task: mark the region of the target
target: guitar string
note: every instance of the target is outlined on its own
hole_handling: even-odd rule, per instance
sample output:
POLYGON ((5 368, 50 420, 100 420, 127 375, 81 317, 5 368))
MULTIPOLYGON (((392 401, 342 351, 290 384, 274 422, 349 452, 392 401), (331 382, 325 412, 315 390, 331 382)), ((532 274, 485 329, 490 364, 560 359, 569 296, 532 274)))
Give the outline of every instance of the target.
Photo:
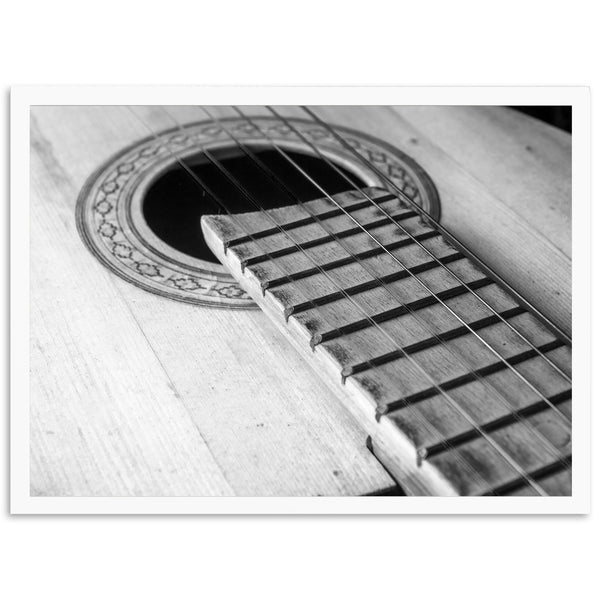
MULTIPOLYGON (((455 403, 453 398, 445 394, 448 401, 455 409, 458 412, 462 415, 464 419, 471 423, 474 429, 477 429, 480 436, 483 431, 478 425, 477 421, 472 419, 472 417, 469 413, 456 403, 455 403)), ((550 447, 553 454, 562 462, 564 460, 558 451, 558 449, 554 446, 545 438, 539 435, 536 437, 538 437, 547 448, 550 447)), ((219 165, 218 161, 211 161, 221 168, 221 170, 230 180, 234 182, 241 191, 245 192, 243 187, 231 174, 226 168, 219 165)), ((518 465, 518 462, 514 462, 509 454, 504 453, 504 448, 499 444, 494 444, 495 447, 512 466, 518 465)), ((341 246, 345 248, 349 255, 355 258, 351 250, 348 249, 343 242, 337 238, 333 232, 329 232, 332 236, 341 246)), ((359 310, 363 308, 357 303, 347 294, 345 290, 339 289, 348 300, 350 300, 359 310)), ((321 269, 319 269, 323 275, 325 275, 334 285, 334 282, 328 274, 321 269)), ((397 350, 403 353, 408 359, 408 357, 401 346, 397 346, 397 350)), ((397 343, 392 337, 388 335, 388 339, 396 345, 397 343)), ((534 435, 534 436, 538 433, 531 429, 531 427, 528 423, 527 426, 534 435)), ((295 243, 289 235, 285 234, 292 243, 295 243)), ((521 420, 519 415, 517 413, 515 420, 521 420)), ((444 440, 446 441, 445 447, 448 448, 448 440, 444 440)), ((411 361, 419 366, 416 360, 411 361)), ((422 459, 427 454, 421 454, 422 459)), ((368 318, 369 315, 364 311, 363 311, 368 318)), ((421 371, 425 372, 425 370, 421 367, 421 371)), ((436 381, 430 377, 433 383, 436 381)), ((467 371, 469 371, 469 366, 467 366, 467 371)), ((421 450, 425 450, 423 447, 421 450)))
MULTIPOLYGON (((572 341, 570 337, 536 308, 490 267, 485 264, 481 259, 465 246, 439 222, 433 222, 435 228, 475 262, 503 284, 518 301, 524 305, 562 339, 571 346, 572 341)), ((365 165, 382 178, 408 203, 425 219, 431 220, 425 209, 408 196, 389 176, 363 156, 341 135, 327 123, 306 106, 299 107, 315 122, 325 128, 344 148, 348 150, 365 165)))
MULTIPOLYGON (((443 348, 445 342, 431 329, 429 324, 414 310, 394 294, 380 278, 377 274, 364 265, 364 261, 355 255, 349 247, 341 240, 336 238, 335 233, 324 225, 318 214, 312 213, 277 175, 257 157, 253 151, 242 144, 228 128, 224 126, 219 118, 212 115, 205 107, 200 107, 213 122, 230 137, 235 144, 250 158, 253 163, 278 184, 297 205, 311 216, 313 221, 317 223, 341 245, 351 257, 355 258, 368 273, 405 309, 435 338, 443 348)), ((565 462, 563 453, 544 435, 532 426, 528 420, 523 420, 520 415, 513 413, 520 408, 513 405, 509 398, 503 398, 501 394, 491 382, 472 370, 472 366, 463 360, 462 365, 469 372, 473 373, 476 378, 483 386, 488 388, 506 409, 519 421, 551 451, 566 468, 571 469, 565 462)), ((298 170, 316 186, 312 179, 299 165, 298 170)), ((248 116, 245 120, 258 132, 258 128, 248 116)), ((454 353, 458 355, 461 359, 466 359, 456 349, 454 353)), ((261 137, 269 139, 265 132, 260 131, 261 137)), ((403 264, 403 268, 408 271, 408 267, 403 264)), ((318 190, 325 191, 318 185, 318 190)), ((345 210, 340 207, 343 212, 347 214, 345 210)), ((329 198, 335 202, 328 193, 329 198)))
MULTIPOLYGON (((214 203, 224 210, 240 230, 244 232, 245 236, 256 242, 258 247, 262 249, 261 241, 257 241, 252 234, 246 232, 245 227, 239 224, 239 220, 231 212, 223 201, 187 166, 183 160, 179 157, 167 146, 166 150, 201 190, 204 197, 208 191, 214 203)), ((457 462, 463 466, 466 472, 473 476, 474 481, 478 481, 487 489, 492 490, 492 494, 496 495, 494 484, 491 482, 469 462, 461 455, 457 455, 457 462)), ((155 139, 160 142, 158 134, 152 129, 148 123, 144 120, 130 107, 126 107, 133 115, 151 134, 155 139)), ((418 420, 424 421, 429 428, 440 433, 438 429, 417 411, 415 414, 418 420)), ((171 120, 175 122, 178 128, 185 134, 185 130, 171 114, 167 110, 163 108, 163 110, 171 120)), ((547 495, 544 490, 539 491, 535 490, 539 495, 547 495)), ((260 206, 256 206, 262 213, 268 216, 260 206)), ((283 274, 284 278, 289 278, 279 267, 279 271, 283 274)), ((421 460, 417 454, 417 464, 421 465, 421 460)), ((202 147, 202 153, 206 156, 206 149, 202 147)), ((306 299, 308 303, 314 303, 310 299, 306 299)), ((326 325, 331 326, 325 318, 326 325)), ((262 250, 267 256, 269 253, 262 250)))
MULTIPOLYGON (((545 491, 502 447, 494 438, 490 437, 452 397, 436 383, 435 379, 416 361, 412 355, 406 353, 364 310, 361 306, 356 303, 345 290, 339 288, 339 292, 343 294, 357 309, 365 314, 366 318, 386 336, 409 361, 416 366, 431 383, 432 387, 436 388, 471 425, 478 432, 479 436, 489 443, 504 460, 518 473, 520 478, 524 480, 540 495, 547 495, 545 491)), ((228 177, 257 209, 270 220, 293 245, 299 248, 323 275, 336 287, 338 286, 323 269, 299 246, 295 242, 274 218, 261 207, 254 199, 228 172, 205 148, 202 153, 228 177)), ((184 132, 183 128, 169 112, 163 109, 180 128, 184 132)))
MULTIPOLYGON (((279 177, 261 161, 251 149, 242 145, 229 129, 223 126, 222 122, 211 114, 206 108, 202 107, 203 111, 214 121, 216 125, 225 130, 228 135, 238 146, 258 167, 278 184, 298 206, 310 214, 314 221, 320 224, 323 229, 335 238, 335 234, 324 225, 317 215, 313 214, 303 205, 299 199, 279 177)), ((440 345, 444 346, 444 341, 434 332, 429 328, 429 324, 416 312, 408 306, 390 290, 377 274, 364 265, 363 260, 355 256, 342 240, 337 240, 347 252, 360 263, 367 272, 377 281, 419 322, 437 339, 440 345)), ((514 406, 508 397, 509 404, 503 399, 499 392, 488 379, 484 379, 478 373, 471 371, 472 367, 463 360, 462 365, 469 371, 473 372, 476 378, 483 386, 488 388, 513 415, 513 410, 519 410, 519 406, 514 406)), ((564 463, 564 456, 552 442, 545 436, 532 427, 529 421, 522 421, 517 414, 515 420, 521 420, 541 442, 550 447, 552 452, 564 463)), ((256 125, 248 117, 247 121, 252 125, 253 129, 257 130, 256 125)), ((299 167, 298 168, 312 183, 312 179, 299 167)), ((460 352, 454 351, 457 355, 464 359, 460 352)), ((262 137, 268 138, 264 132, 260 132, 262 137)), ((403 269, 407 269, 407 265, 403 265, 403 269)))
MULTIPOLYGON (((511 364, 494 348, 485 340, 463 319, 428 287, 426 283, 416 274, 411 274, 415 281, 436 298, 444 308, 458 320, 465 327, 489 350, 500 359, 503 364, 557 414, 560 420, 570 429, 570 420, 552 404, 542 392, 511 364)), ((357 192, 361 193, 361 189, 335 165, 311 142, 286 119, 282 117, 270 107, 266 107, 278 118, 319 157, 346 179, 357 192)), ((376 243, 397 263, 402 267, 406 268, 400 259, 386 249, 377 238, 363 228, 366 234, 376 243)), ((454 278, 462 284, 466 285, 464 281, 457 276, 426 248, 427 253, 432 257, 439 266, 443 266, 445 271, 454 275, 454 278)), ((419 243, 420 247, 425 248, 404 226, 395 219, 391 219, 397 226, 415 242, 419 243)), ((294 161, 281 148, 275 147, 293 165, 294 161)), ((372 201, 372 205, 389 217, 389 212, 372 201)), ((537 355, 544 356, 534 345, 528 342, 529 346, 537 351, 537 355)), ((516 332, 515 328, 510 326, 506 320, 501 318, 503 322, 516 332)), ((324 192, 324 190, 313 181, 314 185, 324 192)), ((491 309, 496 316, 500 317, 497 312, 491 309)), ((478 295, 471 291, 472 296, 478 297, 478 295)), ((352 215, 347 216, 356 222, 352 215)), ((430 218, 427 222, 433 227, 430 218)), ((302 169, 296 165, 299 170, 302 169)))
MULTIPOLYGON (((512 372, 519 376, 519 378, 527 384, 558 417, 559 423, 566 432, 570 435, 571 431, 569 419, 552 403, 547 399, 545 395, 534 386, 523 376, 518 372, 509 364, 512 372)), ((502 358, 494 349, 477 334, 473 330, 466 322, 462 319, 449 307, 426 285, 422 281, 417 275, 413 277, 444 306, 451 313, 464 325, 481 341, 500 358, 502 358)), ((364 229, 352 216, 346 213, 348 217, 360 227, 372 239, 398 263, 406 270, 406 266, 398 258, 390 253, 380 242, 380 241, 369 232, 364 229)), ((272 140, 270 140, 273 146, 292 164, 307 177, 311 179, 296 162, 292 159, 279 148, 277 146, 272 140)), ((536 437, 544 437, 547 441, 546 445, 550 444, 554 450, 554 453, 558 456, 560 461, 564 464, 564 454, 559 451, 546 436, 538 436, 536 437)), ((314 144, 312 144, 287 121, 286 125, 290 131, 294 131, 298 137, 302 139, 307 145, 310 144, 314 149, 314 144)), ((313 180, 310 181, 323 193, 327 192, 313 180)), ((358 192, 362 192, 347 176, 346 178, 358 192)), ((404 227, 400 226, 403 231, 409 235, 412 239, 416 241, 414 237, 404 227)), ((535 431, 531 426, 530 421, 525 421, 531 431, 535 431)), ((314 150, 321 158, 325 158, 319 150, 314 150)), ((236 109, 239 115, 244 116, 239 109, 236 109)), ((280 117, 275 111, 271 111, 276 117, 280 117)), ((455 350, 455 354, 461 356, 459 352, 455 350)), ((514 407, 511 402, 513 408, 518 410, 518 407, 514 407)), ((439 342, 441 341, 439 337, 436 336, 439 342)), ((428 250, 428 254, 433 255, 428 250)), ((363 192, 363 196, 367 197, 363 192)), ((506 364, 506 360, 502 362, 506 364)), ((499 397, 497 393, 495 397, 499 397)), ((488 384, 488 389, 491 387, 488 384)), ((383 211, 388 214, 386 210, 383 211)), ((505 402, 502 403, 506 406, 505 402)), ((340 174, 344 175, 346 174, 342 173, 340 174)), ((398 222, 394 219, 396 223, 398 222)))
MULTIPOLYGON (((412 199, 379 168, 375 166, 358 152, 355 148, 328 124, 317 116, 312 110, 305 106, 299 107, 309 115, 314 122, 323 127, 345 148, 351 151, 353 155, 359 158, 361 162, 381 177, 399 193, 400 197, 413 207, 445 237, 479 265, 483 265, 482 261, 469 250, 439 223, 434 222, 423 208, 412 199)), ((525 306, 544 323, 549 326, 550 330, 556 332, 570 344, 570 338, 547 319, 502 278, 485 264, 486 269, 510 291, 520 303, 525 306)), ((549 364, 567 381, 571 383, 571 377, 566 373, 548 357, 533 345, 529 340, 502 317, 499 317, 543 359, 549 364)), ((491 311, 495 312, 476 291, 470 292, 491 311)), ((322 157, 328 164, 343 176, 345 176, 329 158, 322 157)), ((439 265, 458 281, 462 282, 458 275, 454 273, 444 265, 439 265)), ((383 207, 376 207, 379 211, 383 212, 395 222, 393 216, 387 214, 383 207)), ((422 248, 434 258, 427 248, 422 248)), ((415 241, 420 245, 420 241, 415 241)))

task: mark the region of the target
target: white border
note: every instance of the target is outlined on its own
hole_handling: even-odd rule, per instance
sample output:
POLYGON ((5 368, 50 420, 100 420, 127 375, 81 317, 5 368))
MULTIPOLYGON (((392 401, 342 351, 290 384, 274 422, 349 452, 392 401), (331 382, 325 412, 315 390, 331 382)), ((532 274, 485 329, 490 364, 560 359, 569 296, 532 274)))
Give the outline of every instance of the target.
POLYGON ((590 96, 588 87, 269 87, 131 86, 18 86, 11 90, 11 343, 11 472, 10 509, 13 514, 361 514, 582 514, 590 512, 590 470, 591 280, 590 96), (373 104, 418 105, 573 105, 573 340, 574 397, 573 426, 573 496, 569 498, 425 498, 403 497, 319 498, 130 498, 58 498, 29 496, 29 121, 29 106, 42 104, 180 104, 312 104, 365 105, 373 104))

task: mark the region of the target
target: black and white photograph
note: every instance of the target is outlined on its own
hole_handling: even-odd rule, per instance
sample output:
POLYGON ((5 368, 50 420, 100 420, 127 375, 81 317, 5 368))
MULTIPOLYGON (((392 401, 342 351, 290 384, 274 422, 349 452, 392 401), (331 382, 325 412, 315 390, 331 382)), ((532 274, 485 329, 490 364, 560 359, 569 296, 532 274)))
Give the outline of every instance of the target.
POLYGON ((251 2, 25 2, 7 3, 0 42, 5 114, 1 125, 5 189, 5 334, 4 510, 0 516, 0 595, 11 600, 521 600, 585 600, 599 597, 598 384, 600 210, 597 201, 600 89, 597 11, 592 2, 344 2, 255 0, 251 2))
MULTIPOLYGON (((29 386, 27 492, 29 500, 128 499, 361 498, 361 511, 406 511, 423 497, 480 497, 482 510, 548 512, 556 499, 574 499, 574 471, 587 465, 584 437, 574 458, 572 412, 585 417, 587 394, 573 394, 572 159, 575 120, 588 117, 585 108, 574 103, 521 103, 517 92, 514 104, 468 103, 379 104, 293 103, 210 103, 198 92, 199 103, 63 102, 30 102, 27 106, 29 137, 29 386)), ((478 512, 470 505, 455 504, 461 512, 478 512)))

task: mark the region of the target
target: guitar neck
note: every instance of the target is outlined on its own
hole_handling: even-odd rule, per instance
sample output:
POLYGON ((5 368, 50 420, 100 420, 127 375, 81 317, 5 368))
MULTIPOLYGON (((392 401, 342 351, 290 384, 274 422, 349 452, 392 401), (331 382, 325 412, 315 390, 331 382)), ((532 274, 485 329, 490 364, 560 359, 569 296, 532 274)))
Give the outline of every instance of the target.
POLYGON ((203 230, 209 246, 242 286, 361 422, 373 451, 405 491, 412 494, 477 495, 512 494, 566 495, 571 493, 570 458, 571 354, 565 339, 474 262, 397 196, 376 188, 365 188, 289 207, 243 214, 203 217, 203 230))

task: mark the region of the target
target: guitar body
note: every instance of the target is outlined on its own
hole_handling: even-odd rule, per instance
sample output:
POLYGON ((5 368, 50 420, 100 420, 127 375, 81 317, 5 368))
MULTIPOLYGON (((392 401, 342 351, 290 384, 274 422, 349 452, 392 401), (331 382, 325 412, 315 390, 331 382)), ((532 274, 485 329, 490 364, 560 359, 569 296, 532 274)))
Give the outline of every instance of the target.
MULTIPOLYGON (((366 434, 359 421, 220 264, 170 246, 145 220, 144 194, 167 170, 177 167, 177 150, 186 144, 175 137, 186 131, 206 138, 217 149, 225 145, 197 107, 169 107, 180 128, 157 107, 136 107, 137 120, 124 106, 38 106, 31 110, 31 494, 47 496, 305 496, 399 493, 397 483, 366 443, 366 434)), ((427 174, 419 182, 423 204, 443 225, 558 328, 570 336, 571 320, 571 136, 523 115, 498 107, 414 107, 322 107, 315 112, 334 127, 347 128, 374 158, 417 179, 421 169, 427 174)), ((368 185, 378 185, 348 153, 335 154, 314 124, 304 124, 305 131, 351 173, 368 185)), ((277 125, 260 112, 264 128, 277 125)), ((302 116, 289 107, 281 111, 292 118, 302 116)), ((232 119, 224 108, 213 113, 232 119)))

